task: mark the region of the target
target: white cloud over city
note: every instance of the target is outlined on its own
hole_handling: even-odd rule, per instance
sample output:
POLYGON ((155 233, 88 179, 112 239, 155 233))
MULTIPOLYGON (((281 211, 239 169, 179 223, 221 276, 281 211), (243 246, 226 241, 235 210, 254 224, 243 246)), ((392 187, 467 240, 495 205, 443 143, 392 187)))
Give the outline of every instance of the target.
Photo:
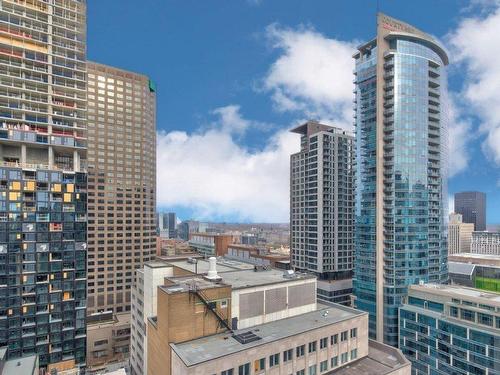
POLYGON ((488 11, 480 12, 478 16, 465 17, 459 24, 456 30, 450 34, 449 39, 452 50, 452 55, 465 71, 465 83, 463 89, 462 96, 466 105, 470 105, 473 114, 480 118, 481 124, 478 131, 484 137, 483 150, 496 164, 500 166, 500 97, 499 93, 500 81, 500 65, 495 54, 500 42, 500 3, 492 0, 488 5, 488 11))

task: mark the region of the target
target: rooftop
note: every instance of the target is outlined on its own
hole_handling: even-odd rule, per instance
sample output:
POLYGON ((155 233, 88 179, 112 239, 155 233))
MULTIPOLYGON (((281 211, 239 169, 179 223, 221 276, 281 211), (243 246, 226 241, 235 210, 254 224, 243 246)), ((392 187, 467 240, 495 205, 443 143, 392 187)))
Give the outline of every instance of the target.
POLYGON ((327 373, 327 375, 331 374, 340 375, 357 375, 361 374, 380 375, 391 373, 399 368, 410 366, 410 362, 403 356, 399 350, 390 346, 370 340, 369 343, 369 351, 368 356, 362 358, 352 363, 335 370, 327 373))
POLYGON ((500 255, 485 254, 463 253, 459 253, 457 254, 449 255, 448 257, 449 261, 457 262, 474 264, 481 265, 486 265, 496 267, 500 267, 500 255))
POLYGON ((284 319, 279 320, 245 329, 234 331, 234 335, 239 335, 245 333, 251 332, 261 338, 258 340, 245 343, 241 343, 230 333, 224 333, 205 337, 181 343, 173 344, 169 344, 186 366, 190 366, 197 365, 201 363, 230 355, 241 351, 260 346, 306 332, 340 322, 345 320, 362 316, 367 313, 340 305, 330 305, 332 306, 319 305, 318 310, 284 319))
POLYGON ((8 360, 4 363, 3 370, 1 373, 3 375, 31 375, 38 374, 38 359, 37 355, 32 355, 34 356, 29 356, 17 359, 8 360))
MULTIPOLYGON (((170 264, 193 273, 197 272, 199 274, 207 273, 209 268, 209 264, 208 260, 202 259, 197 259, 197 264, 189 261, 185 259, 186 260, 173 261, 167 262, 170 264)), ((250 264, 234 260, 230 260, 220 257, 217 260, 217 272, 222 273, 239 270, 253 270, 254 266, 250 264)))
POLYGON ((422 292, 438 294, 442 295, 446 295, 450 297, 459 299, 460 298, 469 297, 477 299, 481 299, 489 304, 493 304, 500 307, 500 294, 495 293, 491 292, 486 292, 482 290, 467 287, 456 285, 452 285, 436 284, 430 283, 428 284, 418 285, 414 285, 410 286, 410 291, 418 291, 422 292))
POLYGON ((472 276, 473 273, 476 266, 477 265, 467 263, 455 262, 449 261, 448 265, 449 267, 449 273, 452 274, 459 274, 463 275, 472 276))

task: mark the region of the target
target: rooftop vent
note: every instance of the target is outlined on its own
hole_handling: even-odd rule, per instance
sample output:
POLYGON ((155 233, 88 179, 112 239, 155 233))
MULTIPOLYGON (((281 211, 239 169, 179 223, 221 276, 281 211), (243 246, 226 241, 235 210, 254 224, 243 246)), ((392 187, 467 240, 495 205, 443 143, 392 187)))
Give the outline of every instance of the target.
POLYGON ((285 270, 283 273, 283 277, 286 278, 292 278, 296 277, 296 275, 294 271, 295 270, 285 270))
POLYGON ((247 332, 241 333, 233 336, 236 340, 242 344, 246 344, 260 340, 261 340, 261 337, 258 336, 251 331, 249 331, 247 332))
POLYGON ((197 263, 197 259, 190 257, 189 257, 187 261, 187 262, 191 264, 195 264, 197 263))
POLYGON ((207 275, 206 274, 206 279, 214 281, 217 281, 221 279, 221 277, 217 275, 216 265, 217 261, 215 257, 210 257, 209 260, 209 269, 207 275))

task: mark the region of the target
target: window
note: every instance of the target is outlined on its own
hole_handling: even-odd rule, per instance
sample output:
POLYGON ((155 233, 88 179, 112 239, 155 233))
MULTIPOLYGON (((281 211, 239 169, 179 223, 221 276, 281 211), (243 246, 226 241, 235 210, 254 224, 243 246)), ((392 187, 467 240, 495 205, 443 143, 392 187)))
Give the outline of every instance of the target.
POLYGON ((238 371, 238 375, 250 375, 250 363, 245 363, 247 364, 241 365, 239 366, 238 371))
POLYGON ((342 353, 341 356, 341 363, 343 364, 347 362, 348 360, 348 353, 346 352, 344 353, 342 353))
POLYGON ((304 356, 305 352, 305 345, 301 345, 301 346, 296 347, 296 356, 297 358, 303 356, 304 356))
POLYGON ((337 344, 338 342, 338 334, 334 334, 336 335, 332 335, 331 338, 331 345, 337 344))
POLYGON ((332 357, 331 360, 331 367, 334 368, 332 367, 337 367, 338 365, 338 356, 334 356, 336 357, 332 357))
POLYGON ((308 352, 311 353, 316 351, 316 343, 318 342, 314 341, 312 342, 310 342, 308 346, 308 352))
POLYGON ((341 342, 343 342, 347 340, 348 336, 348 332, 346 331, 345 331, 341 333, 341 342))
POLYGON ((356 338, 357 336, 357 328, 352 328, 350 331, 350 338, 356 338))
POLYGON ((328 362, 327 360, 320 362, 320 372, 322 372, 327 371, 328 367, 328 362))
POLYGON ((328 344, 328 340, 326 336, 325 338, 320 339, 320 349, 322 349, 326 348, 328 344))
POLYGON ((233 375, 234 372, 233 369, 227 369, 229 370, 222 371, 221 374, 222 375, 233 375))
POLYGON ((261 371, 265 370, 265 358, 262 358, 258 360, 255 360, 254 364, 254 368, 255 372, 261 371))
POLYGON ((353 360, 357 358, 357 350, 356 348, 352 350, 351 349, 350 359, 353 360))
POLYGON ((317 373, 317 365, 313 365, 309 366, 309 368, 308 375, 316 375, 317 373))
POLYGON ((271 355, 269 358, 269 366, 272 367, 278 365, 279 365, 279 353, 278 353, 271 355))
POLYGON ((291 360, 292 360, 293 356, 293 351, 294 350, 290 349, 283 352, 283 362, 287 362, 291 360))
POLYGON ((297 370, 296 375, 305 375, 305 370, 303 369, 298 371, 297 370))

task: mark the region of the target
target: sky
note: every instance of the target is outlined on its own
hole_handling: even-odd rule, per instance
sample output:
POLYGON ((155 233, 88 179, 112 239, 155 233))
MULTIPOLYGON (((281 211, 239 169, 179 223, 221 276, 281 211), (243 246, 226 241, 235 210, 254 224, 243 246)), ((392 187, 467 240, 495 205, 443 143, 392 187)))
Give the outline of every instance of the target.
MULTIPOLYGON (((160 211, 176 211, 179 218, 233 222, 287 222, 289 218, 289 155, 299 150, 299 136, 288 131, 309 118, 347 129, 352 129, 353 54, 357 45, 375 36, 377 4, 375 0, 141 0, 88 0, 88 59, 148 75, 157 84, 157 200, 160 211)), ((475 190, 487 192, 487 223, 500 223, 500 65, 494 56, 500 45, 500 0, 421 0, 417 1, 379 0, 380 11, 406 22, 438 38, 449 51, 448 84, 451 111, 449 157, 449 200, 452 208, 453 194, 458 191, 475 190)))

